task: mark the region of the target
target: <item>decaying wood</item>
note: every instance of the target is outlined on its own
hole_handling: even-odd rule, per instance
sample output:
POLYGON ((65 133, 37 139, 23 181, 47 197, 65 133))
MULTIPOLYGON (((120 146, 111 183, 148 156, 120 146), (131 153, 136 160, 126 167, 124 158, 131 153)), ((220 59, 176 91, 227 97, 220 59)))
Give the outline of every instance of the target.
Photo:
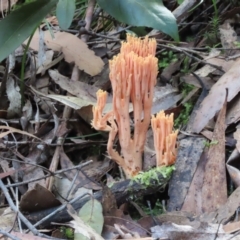
MULTIPOLYGON (((142 184, 134 180, 125 180, 114 184, 111 189, 112 192, 115 196, 117 204, 119 205, 127 201, 131 197, 143 197, 144 195, 148 195, 164 189, 164 188, 168 182, 170 177, 166 178, 160 173, 158 175, 158 179, 152 179, 149 185, 142 184)), ((37 227, 45 228, 50 226, 52 222, 56 222, 61 223, 66 222, 71 220, 70 216, 67 212, 66 208, 64 209, 48 219, 37 227)), ((48 215, 52 212, 58 208, 52 208, 43 211, 35 212, 25 215, 30 222, 34 224, 48 215)), ((77 211, 88 201, 92 198, 88 196, 72 204, 73 208, 77 211)), ((92 196, 97 200, 101 201, 103 196, 102 191, 98 191, 92 196)))

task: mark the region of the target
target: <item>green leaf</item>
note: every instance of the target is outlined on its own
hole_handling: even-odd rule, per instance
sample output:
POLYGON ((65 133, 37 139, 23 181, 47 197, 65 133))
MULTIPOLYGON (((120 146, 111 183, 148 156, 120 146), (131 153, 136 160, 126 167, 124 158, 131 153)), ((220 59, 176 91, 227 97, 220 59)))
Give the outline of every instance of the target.
POLYGON ((29 36, 40 22, 51 10, 56 4, 58 0, 38 0, 25 5, 9 14, 7 17, 0 21, 0 62, 4 59, 29 37, 29 36))
POLYGON ((75 0, 59 0, 57 6, 56 13, 58 21, 60 26, 63 30, 67 30, 70 26, 72 22, 74 15, 76 7, 75 0))
MULTIPOLYGON (((90 200, 83 205, 78 214, 78 216, 82 219, 84 223, 91 227, 97 233, 100 235, 101 235, 104 221, 102 210, 102 206, 100 202, 94 199, 93 199, 91 200, 90 200)), ((80 233, 75 233, 74 235, 74 239, 77 240, 87 240, 88 238, 82 234, 80 233)))
POLYGON ((91 227, 99 234, 101 234, 103 226, 104 220, 102 210, 102 206, 99 201, 98 201, 94 199, 93 200, 89 200, 86 204, 82 205, 84 206, 80 209, 79 214, 79 218, 80 216, 82 220, 91 227))
POLYGON ((177 41, 179 40, 177 23, 175 18, 173 14, 163 5, 162 0, 97 0, 98 4, 107 12, 119 21, 132 25, 137 26, 145 26, 153 28, 161 31, 169 35, 177 41))
MULTIPOLYGON (((78 216, 83 220, 85 224, 89 225, 91 228, 95 230, 95 232, 101 235, 102 230, 104 221, 102 210, 102 206, 99 201, 98 201, 94 199, 92 200, 90 200, 85 204, 83 206, 80 210, 78 216)), ((74 239, 77 240, 87 240, 87 237, 83 235, 80 233, 75 233, 75 235, 74 239)))

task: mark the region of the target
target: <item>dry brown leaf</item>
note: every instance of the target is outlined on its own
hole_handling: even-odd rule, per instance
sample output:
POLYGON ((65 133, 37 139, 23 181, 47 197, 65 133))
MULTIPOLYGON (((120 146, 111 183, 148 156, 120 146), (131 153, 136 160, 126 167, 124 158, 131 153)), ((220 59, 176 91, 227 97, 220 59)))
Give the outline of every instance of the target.
POLYGON ((176 170, 174 171, 169 183, 169 200, 167 208, 168 211, 175 211, 181 209, 192 181, 192 179, 195 173, 197 168, 198 162, 202 154, 204 147, 204 138, 189 137, 180 140, 179 143, 177 160, 175 166, 176 170))
MULTIPOLYGON (((224 232, 222 224, 217 224, 203 223, 196 227, 192 227, 188 225, 178 225, 173 223, 167 222, 160 225, 155 226, 151 228, 152 236, 156 239, 174 239, 195 240, 213 240, 211 239, 226 240, 231 239, 232 235, 228 234, 224 232)), ((240 238, 234 238, 235 240, 240 238)))
MULTIPOLYGON (((225 59, 220 58, 221 51, 216 49, 212 49, 209 53, 209 55, 208 56, 203 58, 206 63, 210 63, 208 64, 206 64, 202 67, 195 71, 195 74, 202 78, 205 78, 209 76, 211 74, 218 71, 213 65, 217 66, 223 70, 225 72, 227 72, 231 67, 234 63, 234 60, 228 61, 225 59), (209 65, 210 64, 212 65, 209 65)), ((201 79, 203 80, 205 79, 201 79)))
MULTIPOLYGON (((90 189, 98 190, 101 189, 101 186, 97 185, 96 183, 86 176, 85 176, 81 170, 80 171, 74 169, 63 173, 71 182, 73 180, 76 173, 78 172, 78 176, 75 181, 75 185, 79 187, 77 188, 84 187, 90 189)), ((61 168, 64 169, 69 168, 74 166, 74 165, 67 155, 65 153, 62 147, 59 154, 61 168)))
POLYGON ((35 188, 28 191, 23 195, 19 204, 21 211, 26 212, 34 212, 44 210, 50 208, 56 207, 61 205, 61 201, 57 200, 53 193, 39 184, 37 184, 39 183, 35 184, 35 188))
MULTIPOLYGON (((0 222, 0 229, 2 230, 9 231, 14 224, 16 220, 16 213, 9 207, 5 207, 1 209, 0 222)), ((18 228, 19 227, 15 226, 14 230, 17 230, 18 228)), ((1 238, 1 234, 0 236, 1 238)))
MULTIPOLYGON (((44 40, 48 48, 49 48, 55 51, 63 52, 65 60, 70 63, 73 62, 78 66, 80 70, 83 70, 90 75, 94 76, 98 74, 102 71, 104 64, 101 58, 95 55, 93 51, 88 48, 87 44, 80 39, 76 36, 72 34, 64 32, 60 32, 54 33, 54 39, 49 31, 44 31, 44 40)), ((37 51, 39 50, 39 33, 40 32, 36 31, 30 44, 30 48, 31 48, 37 51)), ((28 38, 25 42, 25 45, 28 40, 28 38)))
POLYGON ((224 103, 224 101, 226 89, 228 89, 228 96, 227 100, 228 102, 232 100, 238 93, 240 90, 240 59, 237 59, 235 63, 233 65, 229 70, 229 71, 224 74, 212 88, 210 92, 206 98, 203 101, 200 107, 197 112, 194 124, 193 125, 193 131, 197 132, 198 133, 207 125, 208 121, 214 117, 217 112, 221 109, 224 103))
POLYGON ((226 54, 230 56, 235 54, 240 51, 238 50, 234 50, 236 47, 235 41, 236 42, 238 41, 238 37, 237 34, 233 28, 228 21, 226 21, 221 25, 219 26, 219 30, 221 42, 224 49, 226 49, 225 52, 226 54))
POLYGON ((202 213, 202 196, 201 192, 203 184, 203 180, 205 167, 207 158, 206 157, 206 149, 201 156, 200 160, 199 160, 197 168, 193 178, 189 189, 185 199, 184 200, 183 207, 182 205, 181 211, 185 211, 189 213, 191 213, 195 215, 198 215, 202 213))
POLYGON ((12 127, 4 126, 0 126, 0 130, 4 129, 7 130, 8 130, 8 131, 0 133, 0 138, 2 138, 11 133, 17 133, 29 136, 30 137, 32 137, 42 142, 43 141, 39 138, 27 132, 23 131, 20 130, 12 127))
POLYGON ((223 226, 223 230, 227 233, 232 233, 236 232, 240 230, 240 221, 236 221, 238 222, 232 222, 227 224, 223 226))
MULTIPOLYGON (((62 75, 56 70, 48 70, 49 74, 53 81, 57 84, 64 90, 65 90, 72 95, 73 95, 86 102, 87 102, 91 103, 89 104, 96 103, 96 92, 97 92, 99 88, 96 87, 83 82, 77 81, 70 81, 70 79, 69 78, 62 75)), ((108 100, 109 102, 109 97, 108 100)))
MULTIPOLYGON (((214 49, 212 49, 208 56, 203 59, 206 61, 206 62, 219 67, 222 68, 223 71, 227 72, 231 67, 234 63, 234 60, 228 61, 225 59, 219 58, 221 51, 214 49)), ((196 73, 201 78, 209 76, 209 74, 214 72, 215 70, 216 72, 216 68, 208 64, 206 64, 201 68, 195 71, 195 75, 196 73)))
POLYGON ((65 105, 70 107, 76 110, 80 109, 85 106, 93 105, 96 103, 94 102, 86 101, 82 99, 75 97, 70 96, 54 95, 47 95, 47 97, 55 100, 60 102, 65 105))
POLYGON ((7 111, 7 114, 8 118, 12 118, 20 115, 21 113, 21 98, 20 89, 18 85, 15 81, 15 79, 11 76, 9 76, 7 80, 6 87, 6 92, 8 97, 9 103, 10 101, 9 107, 7 111))
POLYGON ((226 109, 227 101, 225 100, 223 107, 220 112, 217 120, 213 134, 213 139, 211 140, 216 142, 210 146, 207 157, 208 159, 205 168, 205 173, 203 182, 202 193, 202 206, 203 212, 209 212, 214 211, 222 205, 226 203, 227 199, 227 186, 226 177, 225 154, 225 125, 226 109))
POLYGON ((212 216, 210 221, 216 223, 220 223, 224 224, 228 222, 236 212, 240 205, 240 187, 234 190, 234 191, 228 198, 227 202, 218 209, 215 214, 215 218, 212 218, 212 216))
POLYGON ((92 101, 92 102, 88 100, 76 97, 69 96, 55 95, 52 94, 46 95, 43 93, 37 90, 32 87, 31 86, 31 90, 38 94, 38 95, 46 97, 60 102, 65 105, 70 107, 76 110, 80 109, 85 106, 94 105, 96 101, 92 101))
POLYGON ((164 87, 155 86, 154 93, 153 103, 151 111, 151 114, 155 114, 159 112, 161 110, 166 110, 176 106, 176 104, 182 97, 181 93, 180 95, 178 89, 171 86, 172 85, 168 85, 164 87))

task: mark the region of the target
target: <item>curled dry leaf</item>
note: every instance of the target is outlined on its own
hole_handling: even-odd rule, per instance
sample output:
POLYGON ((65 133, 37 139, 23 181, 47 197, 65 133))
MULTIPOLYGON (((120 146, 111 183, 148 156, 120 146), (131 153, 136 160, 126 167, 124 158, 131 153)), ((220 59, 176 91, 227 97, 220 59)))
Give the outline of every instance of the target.
POLYGON ((7 126, 0 126, 0 130, 5 129, 3 130, 8 130, 8 131, 0 133, 0 139, 11 133, 17 133, 29 136, 30 137, 32 137, 42 142, 42 140, 41 139, 37 137, 32 134, 28 133, 29 132, 19 130, 15 128, 7 126))
MULTIPOLYGON (((53 35, 48 31, 44 31, 44 40, 47 47, 55 51, 63 52, 65 60, 70 63, 73 62, 78 66, 80 70, 83 70, 90 75, 94 76, 98 74, 102 71, 104 64, 101 58, 95 55, 94 52, 89 49, 86 43, 85 43, 80 39, 76 36, 72 34, 64 32, 58 32, 53 35)), ((30 48, 31 48, 37 51, 39 50, 39 41, 40 37, 38 31, 36 31, 30 44, 30 48)), ((28 38, 25 42, 25 45, 28 40, 28 38)))
POLYGON ((226 89, 228 89, 228 96, 227 100, 228 102, 232 100, 240 90, 240 70, 239 66, 240 62, 240 59, 238 59, 229 70, 229 71, 224 74, 212 88, 210 92, 206 98, 203 101, 200 107, 197 112, 194 124, 193 125, 193 131, 197 132, 198 133, 206 126, 209 120, 213 118, 218 111, 222 108, 225 98, 226 89))

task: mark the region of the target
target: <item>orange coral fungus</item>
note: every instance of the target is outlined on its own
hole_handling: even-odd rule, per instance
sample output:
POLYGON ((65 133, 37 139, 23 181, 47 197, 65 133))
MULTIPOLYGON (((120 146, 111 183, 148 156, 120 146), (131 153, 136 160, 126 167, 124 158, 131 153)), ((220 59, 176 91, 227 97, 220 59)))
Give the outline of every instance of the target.
POLYGON ((159 166, 163 165, 167 166, 175 163, 177 151, 176 146, 176 142, 178 131, 173 131, 173 114, 169 115, 165 115, 164 111, 160 111, 156 116, 156 117, 152 116, 151 123, 153 131, 154 141, 154 145, 156 153, 156 157, 157 161, 156 165, 159 166))
POLYGON ((107 149, 109 156, 119 164, 123 169, 128 178, 133 176, 142 170, 142 155, 146 138, 146 134, 151 120, 151 110, 153 99, 153 93, 158 71, 157 57, 155 59, 156 47, 156 40, 147 38, 141 39, 128 35, 127 37, 127 41, 122 43, 120 53, 109 62, 110 72, 109 76, 111 81, 113 94, 113 111, 103 116, 103 109, 106 103, 107 93, 100 90, 97 93, 97 106, 93 108, 93 112, 94 118, 92 124, 97 130, 101 130, 110 131, 107 149), (133 104, 134 130, 133 136, 131 135, 129 109, 130 102, 133 104), (113 149, 113 143, 117 134, 118 134, 121 148, 121 155, 113 149))
POLYGON ((112 113, 113 112, 107 113, 103 118, 103 110, 106 104, 107 96, 107 92, 100 89, 101 90, 98 90, 96 94, 97 96, 97 105, 93 107, 93 117, 92 126, 97 130, 106 131, 110 131, 111 129, 111 127, 107 125, 107 120, 108 122, 110 117, 111 119, 112 113))

